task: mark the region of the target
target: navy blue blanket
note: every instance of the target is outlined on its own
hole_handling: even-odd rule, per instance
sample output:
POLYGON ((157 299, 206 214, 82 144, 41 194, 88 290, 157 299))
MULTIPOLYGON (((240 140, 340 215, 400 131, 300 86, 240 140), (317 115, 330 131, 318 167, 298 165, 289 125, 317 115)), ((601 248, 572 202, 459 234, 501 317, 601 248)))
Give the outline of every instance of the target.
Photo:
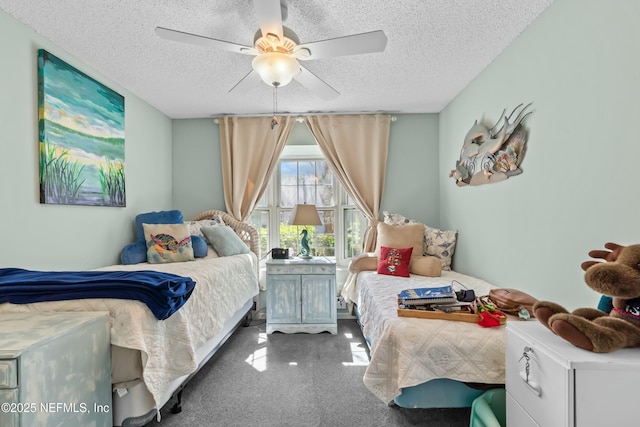
POLYGON ((187 301, 196 285, 192 278, 166 273, 146 270, 134 271, 36 271, 14 268, 0 268, 0 303, 8 302, 18 304, 78 299, 99 298, 132 299, 144 302, 158 319, 163 320, 169 317, 187 301))

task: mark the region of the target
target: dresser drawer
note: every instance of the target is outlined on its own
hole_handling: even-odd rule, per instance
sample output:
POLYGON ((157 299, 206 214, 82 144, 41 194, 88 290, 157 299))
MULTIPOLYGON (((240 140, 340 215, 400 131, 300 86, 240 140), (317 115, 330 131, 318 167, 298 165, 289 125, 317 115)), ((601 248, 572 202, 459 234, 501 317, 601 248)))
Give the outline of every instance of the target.
POLYGON ((335 274, 335 270, 336 270, 335 264, 331 265, 320 265, 312 266, 311 273, 314 274, 335 274))
POLYGON ((569 388, 573 373, 551 356, 543 346, 532 340, 523 338, 519 335, 512 332, 507 327, 506 383, 506 388, 511 398, 519 404, 538 425, 545 426, 555 426, 570 425, 568 417, 573 404, 569 388), (529 358, 529 374, 527 382, 525 369, 526 361, 522 354, 528 349, 527 354, 529 358))
POLYGON ((267 265, 267 274, 310 274, 312 271, 312 265, 267 265))
POLYGON ((270 274, 335 274, 335 264, 327 265, 314 265, 311 264, 307 265, 267 265, 267 273, 270 274))
POLYGON ((0 362, 0 389, 9 389, 16 388, 18 384, 17 377, 17 363, 15 359, 8 360, 3 358, 0 362))

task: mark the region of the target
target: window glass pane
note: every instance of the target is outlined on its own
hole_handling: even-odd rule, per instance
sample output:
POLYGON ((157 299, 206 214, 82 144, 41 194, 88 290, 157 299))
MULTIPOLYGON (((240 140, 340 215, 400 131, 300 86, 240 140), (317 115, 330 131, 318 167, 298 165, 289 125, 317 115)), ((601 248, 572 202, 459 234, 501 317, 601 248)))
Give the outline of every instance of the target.
POLYGON ((335 210, 319 210, 319 214, 323 225, 315 227, 315 232, 312 237, 311 246, 313 256, 315 251, 315 255, 333 257, 335 256, 335 220, 334 218, 335 210))
POLYGON ((297 203, 305 204, 316 204, 316 187, 313 185, 303 185, 298 188, 298 199, 297 203))
POLYGON ((282 185, 280 189, 280 206, 287 208, 292 208, 298 203, 298 199, 297 195, 298 191, 298 187, 289 185, 282 185))
POLYGON ((346 209, 344 212, 344 258, 350 258, 361 254, 363 249, 362 247, 363 243, 362 240, 366 227, 367 221, 363 214, 357 209, 346 209))
POLYGON ((298 180, 299 184, 304 185, 315 185, 316 183, 315 166, 315 162, 307 161, 299 161, 298 164, 298 180))
POLYGON ((297 175, 298 174, 297 169, 297 162, 293 161, 280 161, 280 181, 282 185, 297 185, 298 180, 297 175))
POLYGON ((333 184, 333 174, 325 161, 316 161, 316 170, 317 180, 318 184, 333 184))
POLYGON ((260 248, 259 258, 265 255, 269 250, 269 210, 263 210, 255 209, 252 213, 250 217, 248 222, 255 227, 258 233, 259 239, 259 250, 260 248))
POLYGON ((268 207, 267 196, 268 191, 265 191, 262 196, 258 201, 256 205, 256 207, 268 207))
POLYGON ((289 249, 290 255, 298 255, 300 249, 299 247, 298 226, 288 225, 290 215, 293 210, 281 210, 279 213, 280 220, 279 241, 279 246, 283 248, 289 249))
POLYGON ((318 185, 316 189, 317 191, 316 205, 319 207, 328 207, 335 206, 336 203, 334 194, 335 190, 333 185, 318 185))
POLYGON ((333 210, 323 211, 319 211, 323 226, 300 226, 288 225, 289 217, 292 211, 290 210, 280 210, 280 246, 284 248, 290 248, 290 254, 299 255, 301 250, 300 240, 302 239, 301 233, 303 229, 307 229, 307 236, 312 256, 335 256, 334 214, 333 210))

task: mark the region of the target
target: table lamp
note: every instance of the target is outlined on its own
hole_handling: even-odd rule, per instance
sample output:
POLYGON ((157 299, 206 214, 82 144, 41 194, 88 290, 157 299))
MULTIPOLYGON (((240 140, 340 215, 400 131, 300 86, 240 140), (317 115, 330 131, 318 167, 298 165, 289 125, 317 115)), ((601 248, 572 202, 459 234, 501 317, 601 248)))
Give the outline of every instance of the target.
MULTIPOLYGON (((294 208, 289 218, 289 225, 305 226, 318 225, 322 225, 316 206, 307 204, 297 204, 294 208)), ((309 232, 304 228, 301 233, 302 236, 301 241, 301 251, 300 258, 307 259, 313 258, 310 255, 310 250, 307 236, 309 232)))

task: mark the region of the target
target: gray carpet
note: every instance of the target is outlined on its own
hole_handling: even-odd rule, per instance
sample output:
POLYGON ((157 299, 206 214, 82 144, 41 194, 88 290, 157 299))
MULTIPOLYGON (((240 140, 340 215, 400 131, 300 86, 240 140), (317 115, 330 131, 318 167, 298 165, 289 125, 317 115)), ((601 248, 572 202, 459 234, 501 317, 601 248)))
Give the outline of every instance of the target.
POLYGON ((158 425, 154 420, 149 426, 169 427, 178 426, 370 426, 402 426, 461 427, 469 425, 470 409, 410 409, 388 406, 374 396, 364 385, 362 380, 367 361, 367 349, 356 320, 339 320, 338 335, 322 334, 266 334, 264 321, 254 321, 250 327, 240 327, 229 340, 190 382, 183 392, 181 414, 172 414, 169 409, 175 401, 171 401, 161 410, 162 420, 158 425))

